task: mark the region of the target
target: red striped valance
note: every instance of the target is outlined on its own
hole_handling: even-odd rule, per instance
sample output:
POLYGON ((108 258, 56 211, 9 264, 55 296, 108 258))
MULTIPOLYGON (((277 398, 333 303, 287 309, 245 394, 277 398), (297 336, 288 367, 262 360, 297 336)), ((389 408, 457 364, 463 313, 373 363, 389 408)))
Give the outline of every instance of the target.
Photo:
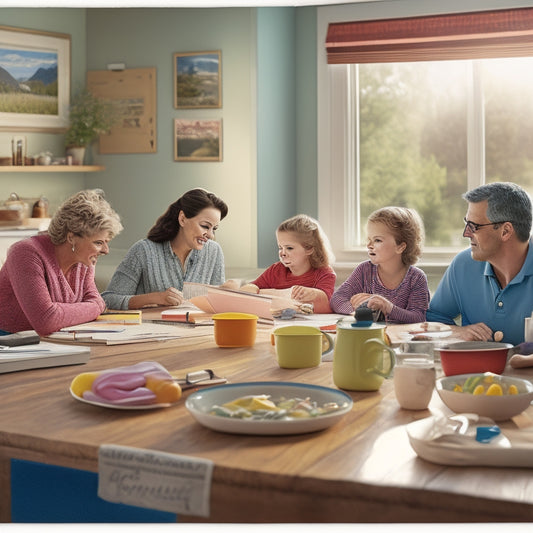
POLYGON ((338 23, 329 24, 326 42, 328 63, 362 63, 439 60, 529 56, 533 54, 533 7, 513 9, 392 19, 338 23))

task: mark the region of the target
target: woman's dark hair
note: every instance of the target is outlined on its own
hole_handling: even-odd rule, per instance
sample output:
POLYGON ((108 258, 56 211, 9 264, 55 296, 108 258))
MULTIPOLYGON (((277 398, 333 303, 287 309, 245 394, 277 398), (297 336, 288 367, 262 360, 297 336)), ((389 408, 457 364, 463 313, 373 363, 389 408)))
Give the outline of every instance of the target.
POLYGON ((228 214, 228 208, 225 202, 212 193, 202 188, 196 188, 185 193, 176 201, 169 206, 164 214, 159 217, 152 228, 148 232, 147 238, 154 242, 164 242, 172 240, 177 234, 180 228, 178 217, 181 210, 187 218, 192 218, 205 208, 214 208, 220 211, 221 216, 221 220, 228 214))

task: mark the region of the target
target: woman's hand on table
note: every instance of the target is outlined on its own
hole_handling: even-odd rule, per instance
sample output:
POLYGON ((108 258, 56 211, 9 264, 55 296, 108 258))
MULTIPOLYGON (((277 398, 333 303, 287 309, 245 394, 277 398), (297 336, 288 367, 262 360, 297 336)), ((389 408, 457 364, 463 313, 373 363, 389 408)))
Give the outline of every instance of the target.
POLYGON ((221 283, 220 288, 222 288, 234 290, 239 290, 241 286, 240 280, 232 279, 228 280, 226 280, 222 285, 221 283))
POLYGON ((160 293, 161 297, 161 301, 160 305, 167 306, 179 306, 184 300, 183 293, 177 289, 173 287, 169 287, 166 291, 160 293))

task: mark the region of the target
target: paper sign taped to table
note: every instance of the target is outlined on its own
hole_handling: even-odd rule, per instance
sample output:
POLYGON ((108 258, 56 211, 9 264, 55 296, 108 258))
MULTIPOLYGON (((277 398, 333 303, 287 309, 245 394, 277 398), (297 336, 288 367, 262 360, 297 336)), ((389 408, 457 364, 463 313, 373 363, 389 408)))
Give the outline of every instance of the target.
POLYGON ((209 460, 137 448, 113 445, 103 445, 99 447, 98 464, 98 496, 104 500, 179 514, 209 517, 210 511, 210 491, 212 474, 214 463, 209 460))

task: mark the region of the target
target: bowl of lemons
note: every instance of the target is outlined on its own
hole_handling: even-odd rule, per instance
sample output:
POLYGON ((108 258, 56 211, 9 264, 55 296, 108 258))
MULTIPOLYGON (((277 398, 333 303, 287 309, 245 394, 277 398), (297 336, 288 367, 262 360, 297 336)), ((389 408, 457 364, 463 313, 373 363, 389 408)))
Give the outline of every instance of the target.
POLYGON ((474 413, 496 421, 509 419, 527 409, 533 400, 533 384, 528 380, 516 377, 499 375, 489 372, 484 373, 455 375, 441 378, 437 380, 436 385, 437 392, 444 403, 453 411, 457 413, 474 413))

